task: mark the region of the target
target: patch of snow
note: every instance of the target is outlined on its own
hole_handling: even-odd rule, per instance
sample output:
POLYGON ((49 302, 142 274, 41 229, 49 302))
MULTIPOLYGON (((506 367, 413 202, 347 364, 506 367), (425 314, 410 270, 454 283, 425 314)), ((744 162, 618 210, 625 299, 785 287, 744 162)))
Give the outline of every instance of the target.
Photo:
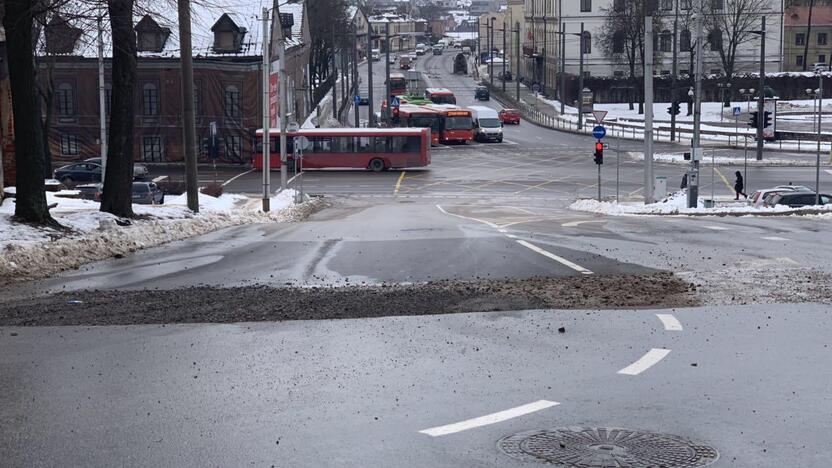
MULTIPOLYGON (((750 151, 747 165, 757 167, 764 166, 815 167, 814 156, 805 160, 795 159, 766 158, 761 161, 756 161, 754 153, 750 151)), ((700 165, 720 165, 733 166, 745 164, 745 159, 741 157, 719 156, 713 157, 709 155, 710 150, 706 149, 704 158, 700 161, 700 165)), ((683 165, 690 165, 690 160, 684 160, 683 150, 678 153, 654 153, 653 158, 654 162, 658 162, 683 165)), ((644 152, 628 152, 628 155, 633 159, 640 161, 644 160, 644 152)))

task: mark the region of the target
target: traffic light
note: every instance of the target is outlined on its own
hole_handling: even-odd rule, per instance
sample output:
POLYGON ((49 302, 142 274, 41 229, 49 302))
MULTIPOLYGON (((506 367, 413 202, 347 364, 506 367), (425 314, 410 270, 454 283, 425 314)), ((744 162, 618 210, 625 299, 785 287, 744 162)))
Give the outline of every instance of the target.
POLYGON ((763 127, 766 128, 770 126, 772 122, 771 119, 771 115, 772 113, 768 111, 764 111, 763 118, 763 127))
POLYGON ((748 125, 752 128, 757 128, 758 126, 758 112, 756 111, 750 113, 750 117, 748 125))
POLYGON ((595 164, 599 165, 603 164, 603 154, 604 144, 600 141, 596 142, 595 147, 594 160, 595 164))
POLYGON ((680 112, 680 106, 679 102, 672 102, 670 107, 666 108, 668 109, 668 114, 671 115, 678 115, 680 112))

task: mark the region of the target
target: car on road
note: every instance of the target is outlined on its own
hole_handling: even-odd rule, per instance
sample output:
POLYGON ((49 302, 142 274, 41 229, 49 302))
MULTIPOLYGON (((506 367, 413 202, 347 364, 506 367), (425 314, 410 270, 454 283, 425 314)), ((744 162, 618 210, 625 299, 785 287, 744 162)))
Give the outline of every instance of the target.
POLYGON ((412 64, 412 60, 410 56, 406 54, 404 54, 400 56, 399 61, 399 68, 402 70, 408 70, 411 68, 412 64))
POLYGON ((477 86, 475 90, 475 100, 483 100, 487 101, 490 100, 490 93, 487 87, 483 86, 477 86))
POLYGON ((369 100, 368 96, 360 96, 359 101, 359 105, 369 105, 369 100))
POLYGON ((432 49, 433 55, 442 55, 443 53, 443 48, 438 46, 434 46, 432 49))
POLYGON ((500 72, 498 75, 498 79, 502 81, 511 81, 513 80, 513 76, 511 72, 507 70, 506 71, 505 73, 500 72))
POLYGON ((754 191, 747 199, 747 204, 757 207, 762 206, 765 204, 767 198, 779 193, 798 191, 813 191, 809 187, 790 185, 781 185, 770 188, 754 191))
POLYGON ((132 188, 132 202, 138 204, 163 204, 165 199, 165 194, 154 182, 134 182, 132 188))
MULTIPOLYGON (((147 179, 150 173, 148 166, 140 163, 134 163, 133 166, 134 179, 141 180, 147 179)), ((90 162, 101 165, 102 161, 101 157, 86 158, 84 162, 90 162)))
POLYGON ((381 53, 380 49, 372 49, 371 52, 371 57, 372 61, 380 61, 381 59, 381 53))
POLYGON ((398 59, 398 56, 395 54, 390 54, 389 58, 388 63, 393 64, 397 63, 398 59))
POLYGON ((54 178, 60 181, 64 184, 82 182, 97 182, 102 180, 102 168, 98 163, 86 162, 75 163, 60 167, 54 171, 54 178))
POLYGON ((818 62, 813 65, 813 70, 816 72, 822 72, 829 71, 829 67, 826 63, 822 62, 818 62))
POLYGON ((421 43, 418 43, 416 47, 416 55, 424 55, 426 52, 427 48, 425 44, 421 43))
POLYGON ((501 122, 505 124, 509 123, 519 125, 520 123, 520 112, 515 109, 506 108, 499 111, 499 117, 501 122))
POLYGON ((499 118, 497 111, 488 107, 482 106, 470 106, 474 130, 474 140, 479 142, 488 141, 503 142, 503 125, 499 118))
MULTIPOLYGON (((799 191, 795 191, 791 192, 783 192, 775 194, 766 199, 766 206, 785 205, 792 207, 796 207, 815 206, 817 196, 815 192, 799 191)), ((826 205, 832 203, 832 196, 828 194, 820 194, 819 201, 820 205, 826 205)))

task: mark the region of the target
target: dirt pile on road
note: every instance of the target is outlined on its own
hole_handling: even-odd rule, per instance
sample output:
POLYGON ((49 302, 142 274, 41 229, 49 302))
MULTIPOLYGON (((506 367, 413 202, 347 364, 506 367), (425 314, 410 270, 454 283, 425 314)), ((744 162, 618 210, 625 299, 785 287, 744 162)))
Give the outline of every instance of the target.
POLYGON ((265 287, 217 288, 203 287, 174 290, 108 291, 87 291, 21 299, 0 305, 0 326, 65 325, 109 325, 183 323, 215 323, 349 318, 538 309, 670 308, 699 305, 690 284, 667 272, 644 275, 585 275, 561 278, 538 278, 503 280, 457 281, 450 280, 411 285, 392 285, 325 288, 279 288, 265 287))

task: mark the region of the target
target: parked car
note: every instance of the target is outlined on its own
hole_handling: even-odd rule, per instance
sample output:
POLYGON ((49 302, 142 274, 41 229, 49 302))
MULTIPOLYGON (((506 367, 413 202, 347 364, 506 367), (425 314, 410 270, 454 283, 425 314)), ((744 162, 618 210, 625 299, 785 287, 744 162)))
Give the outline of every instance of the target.
POLYGON ((813 65, 813 70, 816 72, 822 72, 829 71, 829 67, 826 63, 822 62, 818 62, 813 65))
POLYGON ((371 57, 372 61, 380 61, 381 59, 381 53, 380 49, 372 49, 371 52, 371 57))
POLYGON ((510 123, 520 125, 520 112, 515 109, 502 109, 499 113, 499 118, 502 123, 510 123))
MULTIPOLYGON (((150 173, 149 169, 146 165, 139 163, 134 163, 133 167, 134 179, 142 180, 148 178, 150 173)), ((101 165, 102 161, 100 157, 86 158, 84 162, 90 162, 101 165)))
POLYGON ((142 204, 163 204, 165 198, 164 193, 154 182, 134 182, 132 189, 132 199, 133 203, 142 204))
POLYGON ((100 165, 92 162, 83 162, 67 165, 59 168, 54 171, 54 178, 65 184, 69 183, 86 182, 99 182, 102 178, 102 171, 100 165))
POLYGON ((101 201, 101 197, 103 188, 103 183, 93 183, 91 184, 84 184, 76 186, 76 188, 79 192, 79 197, 82 199, 98 201, 101 201))
POLYGON ((775 187, 754 191, 747 199, 747 204, 757 207, 764 205, 767 198, 778 193, 800 191, 811 191, 813 190, 805 186, 785 185, 781 185, 775 187))
POLYGON ((477 86, 475 90, 475 99, 478 100, 486 100, 486 101, 490 100, 490 93, 487 87, 483 86, 477 86))
MULTIPOLYGON (((792 207, 815 206, 817 197, 815 192, 797 191, 791 192, 783 192, 775 194, 767 198, 766 206, 785 205, 792 207)), ((832 197, 828 194, 820 194, 819 204, 824 205, 832 203, 832 197)))
POLYGON ((388 62, 391 64, 393 64, 397 63, 398 59, 398 56, 395 54, 390 54, 388 62))
POLYGON ((513 80, 513 76, 511 72, 507 70, 506 71, 504 75, 501 71, 498 75, 498 79, 502 81, 511 81, 513 80))

